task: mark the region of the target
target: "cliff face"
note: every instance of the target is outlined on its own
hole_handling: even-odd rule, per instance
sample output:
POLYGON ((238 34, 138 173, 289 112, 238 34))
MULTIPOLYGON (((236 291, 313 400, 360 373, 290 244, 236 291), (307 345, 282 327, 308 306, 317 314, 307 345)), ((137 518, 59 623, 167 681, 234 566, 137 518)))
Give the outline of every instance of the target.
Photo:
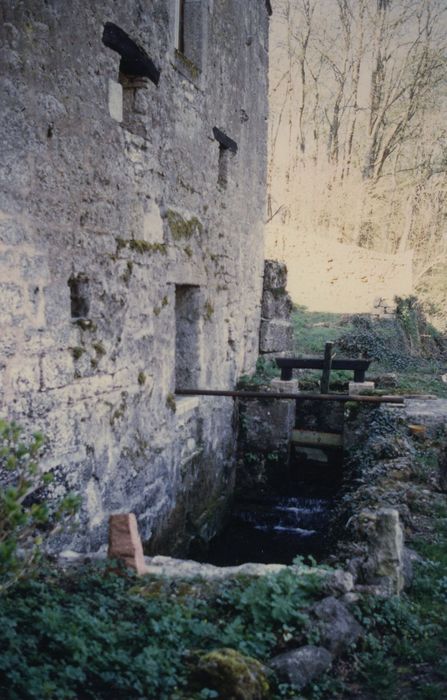
POLYGON ((137 0, 59 3, 34 1, 3 4, 1 33, 2 157, 0 208, 0 281, 1 309, 0 412, 44 433, 49 440, 45 467, 55 472, 54 490, 78 490, 83 496, 80 527, 69 544, 94 549, 104 542, 109 512, 135 511, 143 538, 152 542, 152 550, 183 553, 191 539, 212 536, 231 493, 234 468, 233 406, 232 399, 175 397, 175 388, 232 387, 240 373, 252 370, 257 356, 263 265, 262 221, 265 213, 268 15, 265 3, 217 0, 186 1, 184 18, 179 16, 180 3, 155 0, 143 10, 137 0))

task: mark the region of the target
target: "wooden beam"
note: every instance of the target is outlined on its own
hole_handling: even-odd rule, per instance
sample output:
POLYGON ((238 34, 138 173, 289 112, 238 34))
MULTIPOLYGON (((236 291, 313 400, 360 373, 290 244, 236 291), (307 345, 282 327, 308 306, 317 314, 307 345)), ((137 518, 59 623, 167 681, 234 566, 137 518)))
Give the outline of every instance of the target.
POLYGON ((307 392, 289 393, 250 391, 212 390, 198 389, 176 389, 175 393, 179 395, 188 396, 221 396, 237 398, 270 399, 293 399, 299 401, 311 400, 316 401, 334 401, 347 402, 370 403, 385 403, 403 405, 403 397, 399 396, 379 396, 336 394, 322 394, 307 392))
POLYGON ((325 344, 325 348, 323 362, 323 368, 321 380, 321 394, 328 394, 329 392, 330 375, 332 362, 332 354, 333 342, 327 341, 325 344))

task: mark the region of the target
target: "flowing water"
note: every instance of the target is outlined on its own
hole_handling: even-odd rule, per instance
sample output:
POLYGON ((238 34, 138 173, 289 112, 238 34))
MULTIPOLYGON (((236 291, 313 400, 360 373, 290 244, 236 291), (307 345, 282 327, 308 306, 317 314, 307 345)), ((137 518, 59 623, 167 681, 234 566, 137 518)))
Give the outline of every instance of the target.
POLYGON ((328 536, 328 528, 335 495, 339 484, 341 472, 341 462, 335 457, 323 464, 297 455, 290 466, 287 484, 269 494, 236 501, 227 527, 211 541, 209 551, 199 560, 221 566, 237 565, 247 562, 290 564, 297 555, 313 556, 317 561, 327 554, 328 536))
POLYGON ((258 501, 238 502, 234 508, 231 520, 226 529, 212 541, 206 561, 221 566, 237 565, 248 561, 264 563, 290 563, 298 555, 312 555, 318 559, 324 549, 325 538, 332 500, 328 498, 324 498, 272 496, 258 501))

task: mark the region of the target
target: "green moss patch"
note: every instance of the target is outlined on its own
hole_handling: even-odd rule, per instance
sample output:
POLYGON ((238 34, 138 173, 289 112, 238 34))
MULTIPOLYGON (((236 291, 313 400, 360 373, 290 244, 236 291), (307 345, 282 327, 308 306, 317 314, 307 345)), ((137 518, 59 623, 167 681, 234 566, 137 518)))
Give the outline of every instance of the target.
POLYGON ((200 236, 203 232, 203 225, 197 217, 193 217, 190 219, 185 219, 177 212, 173 210, 168 210, 167 215, 167 221, 173 240, 178 241, 184 239, 189 239, 195 236, 200 236))

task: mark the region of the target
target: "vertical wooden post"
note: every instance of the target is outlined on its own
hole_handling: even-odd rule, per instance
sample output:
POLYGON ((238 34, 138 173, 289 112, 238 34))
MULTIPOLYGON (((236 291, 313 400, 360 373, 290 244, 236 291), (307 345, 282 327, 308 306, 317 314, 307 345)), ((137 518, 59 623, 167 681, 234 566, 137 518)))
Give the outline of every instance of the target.
POLYGON ((321 393, 325 394, 329 393, 329 386, 330 376, 332 361, 332 352, 333 342, 329 341, 325 343, 325 348, 323 364, 323 369, 321 381, 321 393))

